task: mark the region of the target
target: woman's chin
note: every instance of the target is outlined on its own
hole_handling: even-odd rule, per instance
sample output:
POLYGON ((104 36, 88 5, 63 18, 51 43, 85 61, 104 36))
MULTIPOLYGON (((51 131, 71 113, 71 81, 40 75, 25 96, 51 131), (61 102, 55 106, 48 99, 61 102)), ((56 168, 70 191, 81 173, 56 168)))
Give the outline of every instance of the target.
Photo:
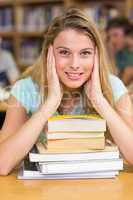
POLYGON ((84 83, 75 83, 67 84, 63 83, 64 87, 70 90, 73 90, 78 89, 82 87, 84 83))

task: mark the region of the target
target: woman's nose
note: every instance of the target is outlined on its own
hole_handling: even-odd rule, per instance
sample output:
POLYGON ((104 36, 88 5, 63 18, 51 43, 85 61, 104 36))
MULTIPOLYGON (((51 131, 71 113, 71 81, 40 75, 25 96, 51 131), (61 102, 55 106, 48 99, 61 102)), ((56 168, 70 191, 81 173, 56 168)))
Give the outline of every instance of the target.
POLYGON ((80 65, 80 62, 78 57, 77 56, 73 56, 71 60, 70 67, 75 70, 79 69, 80 65))

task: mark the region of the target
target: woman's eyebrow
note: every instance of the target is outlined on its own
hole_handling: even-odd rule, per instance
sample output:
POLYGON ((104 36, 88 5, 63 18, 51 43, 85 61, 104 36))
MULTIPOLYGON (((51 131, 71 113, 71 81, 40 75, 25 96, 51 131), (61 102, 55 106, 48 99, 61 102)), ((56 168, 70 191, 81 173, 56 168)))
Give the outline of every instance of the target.
POLYGON ((85 48, 81 49, 81 51, 86 50, 94 50, 94 48, 88 47, 89 48, 85 48))
POLYGON ((62 46, 60 46, 55 49, 60 49, 61 48, 69 50, 69 48, 62 46))
MULTIPOLYGON (((94 50, 94 48, 88 47, 89 48, 85 48, 81 49, 81 51, 88 50, 94 50)), ((58 49, 63 48, 64 49, 71 50, 69 48, 62 46, 60 46, 55 49, 58 49)))

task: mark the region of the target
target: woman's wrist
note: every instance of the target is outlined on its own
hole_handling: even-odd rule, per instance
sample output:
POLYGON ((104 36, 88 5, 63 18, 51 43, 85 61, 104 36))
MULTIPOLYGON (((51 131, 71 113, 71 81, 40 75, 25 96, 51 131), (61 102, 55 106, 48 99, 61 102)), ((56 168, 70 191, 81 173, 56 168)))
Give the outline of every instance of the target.
POLYGON ((52 116, 55 111, 56 113, 56 106, 52 104, 52 101, 51 103, 48 101, 45 102, 45 103, 40 106, 39 112, 42 113, 43 116, 48 119, 48 118, 52 116))
POLYGON ((103 118, 106 118, 106 114, 110 111, 108 110, 112 107, 110 105, 104 96, 103 97, 99 97, 98 101, 96 102, 95 103, 95 107, 96 109, 103 118))

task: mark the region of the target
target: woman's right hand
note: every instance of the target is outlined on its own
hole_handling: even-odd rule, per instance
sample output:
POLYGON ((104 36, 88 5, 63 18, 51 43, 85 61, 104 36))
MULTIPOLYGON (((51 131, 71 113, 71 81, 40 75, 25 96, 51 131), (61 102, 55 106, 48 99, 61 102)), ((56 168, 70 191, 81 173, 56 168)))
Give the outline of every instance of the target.
POLYGON ((47 102, 48 106, 50 106, 50 107, 53 111, 54 112, 56 111, 60 104, 62 97, 62 93, 63 95, 62 91, 58 76, 56 71, 55 64, 55 59, 53 51, 53 49, 52 45, 51 45, 48 50, 47 61, 47 73, 48 89, 48 94, 46 102, 47 102))

